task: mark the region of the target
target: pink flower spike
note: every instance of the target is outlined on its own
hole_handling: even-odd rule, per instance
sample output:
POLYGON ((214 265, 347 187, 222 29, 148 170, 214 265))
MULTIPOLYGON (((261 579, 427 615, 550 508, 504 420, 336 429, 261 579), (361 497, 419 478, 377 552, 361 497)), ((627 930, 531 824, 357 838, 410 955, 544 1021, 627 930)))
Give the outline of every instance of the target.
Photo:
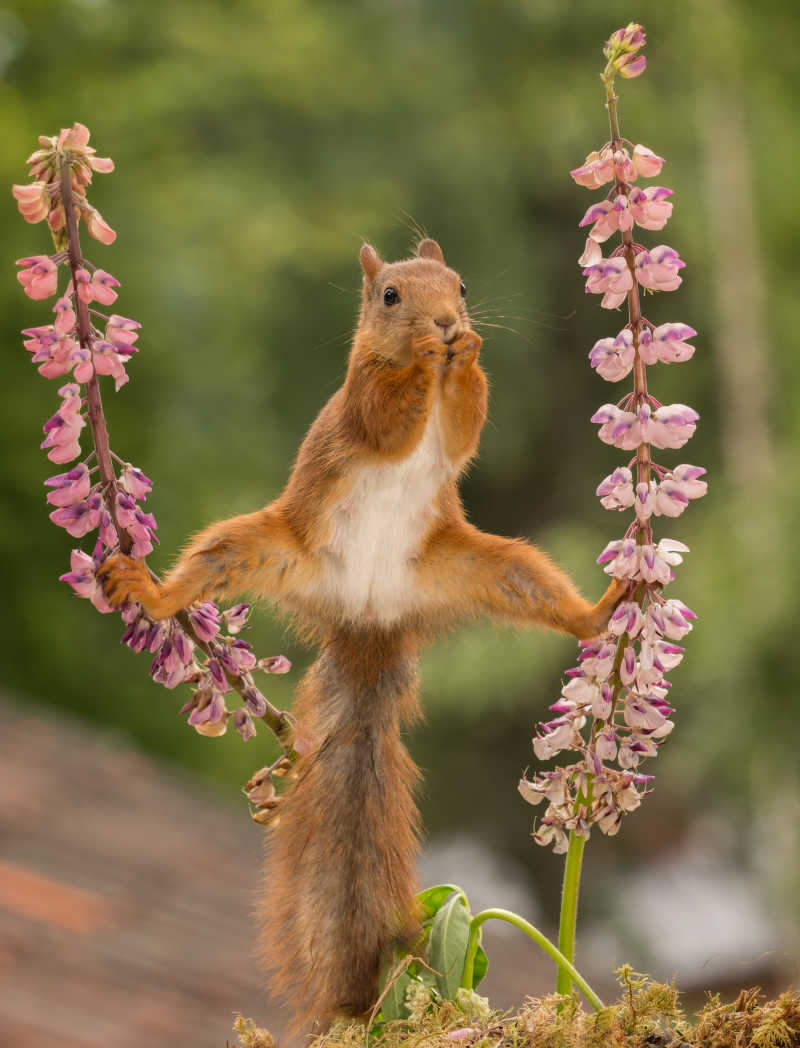
POLYGON ((115 288, 120 286, 120 282, 110 274, 103 270, 97 269, 92 276, 92 282, 94 297, 97 301, 104 305, 110 305, 118 298, 115 288))
POLYGON ((664 163, 664 158, 659 156, 647 147, 639 144, 634 147, 633 154, 633 163, 638 175, 648 178, 658 176, 664 163))

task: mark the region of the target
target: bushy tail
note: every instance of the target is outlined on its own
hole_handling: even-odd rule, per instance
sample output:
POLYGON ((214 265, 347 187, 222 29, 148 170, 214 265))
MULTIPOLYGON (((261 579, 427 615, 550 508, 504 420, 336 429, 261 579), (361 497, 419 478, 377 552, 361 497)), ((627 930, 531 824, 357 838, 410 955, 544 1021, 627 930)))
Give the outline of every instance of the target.
POLYGON ((279 824, 269 832, 265 888, 261 904, 263 961, 272 974, 272 985, 292 1006, 299 1026, 312 1018, 326 1023, 339 1010, 355 1015, 370 1009, 376 999, 379 963, 392 939, 411 937, 416 925, 413 903, 418 817, 412 795, 419 773, 400 740, 400 726, 417 714, 416 652, 412 639, 405 634, 342 630, 330 638, 299 688, 295 709, 304 735, 310 734, 317 749, 299 765, 299 778, 284 798, 279 824))

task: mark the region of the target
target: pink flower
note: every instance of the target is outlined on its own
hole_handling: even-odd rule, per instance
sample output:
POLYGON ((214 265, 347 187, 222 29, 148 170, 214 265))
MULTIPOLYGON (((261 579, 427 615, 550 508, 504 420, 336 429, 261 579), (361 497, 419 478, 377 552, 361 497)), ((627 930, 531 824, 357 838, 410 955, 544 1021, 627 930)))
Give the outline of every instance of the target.
POLYGON ((93 342, 93 363, 98 374, 109 375, 113 376, 115 380, 115 390, 118 391, 129 379, 122 360, 113 345, 103 340, 93 342))
POLYGON ((631 470, 626 467, 620 467, 610 475, 598 486, 596 493, 600 498, 602 506, 607 509, 623 510, 633 505, 634 499, 631 470))
POLYGON ((111 305, 118 297, 113 288, 120 287, 120 282, 110 274, 103 270, 97 269, 92 276, 92 283, 94 299, 104 305, 111 305))
POLYGON ((39 255, 17 260, 16 265, 26 267, 17 273, 17 278, 30 299, 39 300, 47 298, 54 294, 57 288, 58 276, 58 265, 47 256, 39 255))
POLYGON ((88 270, 84 268, 80 268, 75 271, 75 279, 77 294, 81 301, 88 304, 94 300, 95 296, 95 290, 92 283, 92 277, 88 270))
POLYGON ((91 488, 90 471, 85 463, 81 463, 70 471, 49 478, 45 481, 45 485, 54 489, 47 493, 47 503, 59 507, 64 507, 87 498, 91 488))
POLYGON ((636 484, 634 507, 637 518, 641 523, 647 521, 653 513, 655 509, 655 501, 656 486, 654 482, 647 483, 642 481, 636 484))
POLYGON ((644 440, 660 448, 681 448, 694 434, 699 416, 697 412, 685 405, 679 404, 663 405, 652 413, 652 423, 643 432, 644 440))
POLYGON ((661 230, 672 215, 673 205, 667 199, 674 191, 664 187, 650 187, 644 190, 637 187, 632 187, 629 194, 630 212, 632 218, 640 227, 652 230, 661 230))
POLYGON ((265 672, 272 674, 286 674, 291 668, 291 663, 289 659, 282 655, 260 659, 256 667, 265 672))
POLYGON ((250 613, 251 605, 246 603, 240 603, 223 612, 223 617, 227 629, 230 634, 238 634, 245 626, 250 613))
POLYGON ((657 546, 650 544, 642 545, 639 549, 639 577, 649 583, 657 582, 665 586, 673 577, 672 567, 682 563, 681 552, 689 552, 688 547, 676 540, 662 539, 657 546))
POLYGON ((57 525, 66 529, 71 536, 79 538, 98 527, 102 508, 102 501, 100 495, 96 494, 85 500, 60 507, 49 514, 51 520, 57 525))
POLYGON ((664 158, 657 155, 647 147, 639 144, 634 147, 633 154, 633 163, 638 175, 645 177, 656 177, 660 172, 664 162, 664 158))
POLYGON ((589 354, 589 360, 591 365, 601 377, 608 381, 615 382, 625 377, 632 370, 634 358, 633 336, 629 329, 625 328, 614 338, 604 338, 596 342, 589 354))
POLYGON ((70 297, 66 295, 58 299, 53 307, 53 311, 56 315, 54 326, 55 330, 60 336, 71 332, 75 326, 76 321, 76 317, 70 297))
POLYGON ((689 499, 695 499, 705 496, 707 489, 707 483, 698 479, 706 473, 705 468, 682 463, 674 468, 671 475, 672 480, 689 499))
POLYGON ((618 637, 625 633, 631 640, 639 634, 645 622, 645 618, 639 605, 633 601, 619 603, 609 622, 609 629, 612 634, 618 637))
POLYGON ((27 222, 35 223, 47 218, 51 202, 46 182, 37 181, 25 185, 16 185, 12 186, 12 192, 18 203, 18 209, 27 222))
POLYGON ((125 463, 120 475, 120 481, 124 489, 137 501, 146 499, 147 495, 152 489, 152 481, 139 469, 129 463, 125 463))
POLYGON ((73 376, 76 382, 85 383, 89 381, 94 374, 94 369, 91 351, 76 344, 76 348, 72 350, 69 356, 69 363, 73 369, 73 376))
POLYGON ((662 324, 651 332, 648 328, 642 331, 640 339, 640 354, 644 362, 649 365, 660 361, 664 363, 682 362, 692 358, 696 348, 685 340, 694 337, 697 333, 694 329, 687 325, 679 323, 662 324))
POLYGON ((600 153, 594 151, 587 156, 583 165, 571 171, 571 175, 577 184, 593 189, 598 187, 612 180, 615 176, 613 157, 610 148, 605 147, 600 153))
POLYGON ((603 442, 625 450, 631 450, 637 447, 643 440, 639 418, 635 413, 622 410, 614 404, 605 404, 591 418, 592 423, 600 423, 598 436, 603 442))
POLYGON ((108 603, 104 595, 102 586, 97 579, 97 572, 101 565, 99 561, 80 550, 73 550, 71 554, 71 571, 61 576, 58 580, 67 582, 74 590, 78 596, 88 598, 98 611, 102 613, 108 613, 114 610, 108 603))
POLYGON ((114 314, 112 314, 109 318, 106 328, 106 338, 111 344, 121 343, 127 345, 132 345, 138 338, 138 331, 141 327, 140 323, 130 319, 114 314))
POLYGON ((682 279, 678 274, 678 270, 686 266, 675 250, 665 245, 660 245, 648 251, 639 252, 636 256, 635 263, 635 271, 638 282, 644 286, 653 290, 666 291, 674 290, 681 285, 682 279))
POLYGON ((631 273, 626 261, 623 257, 619 256, 601 260, 600 263, 588 266, 583 271, 583 275, 587 277, 585 289, 586 293, 593 293, 604 294, 600 305, 604 308, 615 308, 620 305, 633 285, 631 273))
POLYGON ((100 214, 96 209, 91 208, 83 213, 90 235, 95 239, 108 246, 116 240, 116 233, 104 220, 100 214))
POLYGON ((664 515, 670 517, 676 517, 680 515, 688 504, 688 498, 673 481, 666 478, 658 485, 655 501, 655 515, 664 515))
POLYGON ((44 426, 46 436, 40 447, 44 449, 50 449, 47 456, 51 461, 62 464, 72 461, 80 454, 79 434, 86 422, 80 414, 74 414, 65 419, 57 413, 44 426))
POLYGON ((208 642, 214 639, 219 632, 220 626, 219 610, 215 603, 208 601, 196 603, 188 609, 189 617, 196 634, 201 640, 208 642))
POLYGON ((617 70, 619 74, 626 78, 633 78, 641 74, 644 70, 646 66, 646 58, 643 54, 635 57, 627 55, 618 60, 617 65, 617 70))
POLYGON ((597 559, 598 564, 604 565, 604 571, 608 574, 621 579, 633 578, 637 576, 639 564, 638 548, 635 539, 629 538, 621 540, 616 540, 609 543, 597 559))
POLYGON ((599 243, 605 242, 614 233, 621 230, 629 230, 633 227, 634 214, 629 205, 629 197, 620 193, 615 196, 613 201, 605 200, 598 203, 589 208, 579 224, 580 228, 594 222, 590 237, 599 243))

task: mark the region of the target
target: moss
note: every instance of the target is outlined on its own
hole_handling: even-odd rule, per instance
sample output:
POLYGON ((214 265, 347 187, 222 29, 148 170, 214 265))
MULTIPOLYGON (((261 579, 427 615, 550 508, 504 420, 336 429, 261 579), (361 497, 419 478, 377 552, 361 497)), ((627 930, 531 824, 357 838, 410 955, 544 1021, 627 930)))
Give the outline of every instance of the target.
MULTIPOLYGON (((693 1024, 684 1017, 675 985, 658 983, 624 965, 617 973, 621 989, 620 999, 597 1013, 585 1013, 577 997, 548 996, 527 1001, 517 1014, 470 1009, 467 1014, 454 1002, 434 1002, 418 1015, 416 1023, 405 1020, 376 1024, 368 1034, 366 1023, 343 1019, 310 1043, 309 1048, 503 1048, 800 1048, 800 993, 788 992, 773 1001, 765 1001, 759 989, 743 990, 733 1003, 723 1004, 718 995, 711 996, 693 1024)), ((271 1036, 240 1016, 235 1026, 241 1048, 275 1048, 271 1036)))

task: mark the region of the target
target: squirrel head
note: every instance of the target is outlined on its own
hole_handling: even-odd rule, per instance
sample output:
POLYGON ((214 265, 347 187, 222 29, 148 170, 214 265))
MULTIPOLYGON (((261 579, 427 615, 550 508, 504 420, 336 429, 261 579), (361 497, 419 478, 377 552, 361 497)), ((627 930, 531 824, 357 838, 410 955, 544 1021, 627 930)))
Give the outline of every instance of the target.
POLYGON ((436 241, 426 238, 418 243, 416 255, 409 259, 391 263, 384 262, 372 246, 365 243, 360 250, 360 261, 363 274, 362 306, 355 344, 357 350, 375 352, 405 365, 411 358, 410 341, 417 336, 433 334, 450 344, 471 327, 466 304, 466 288, 459 275, 446 265, 441 248, 436 241))

